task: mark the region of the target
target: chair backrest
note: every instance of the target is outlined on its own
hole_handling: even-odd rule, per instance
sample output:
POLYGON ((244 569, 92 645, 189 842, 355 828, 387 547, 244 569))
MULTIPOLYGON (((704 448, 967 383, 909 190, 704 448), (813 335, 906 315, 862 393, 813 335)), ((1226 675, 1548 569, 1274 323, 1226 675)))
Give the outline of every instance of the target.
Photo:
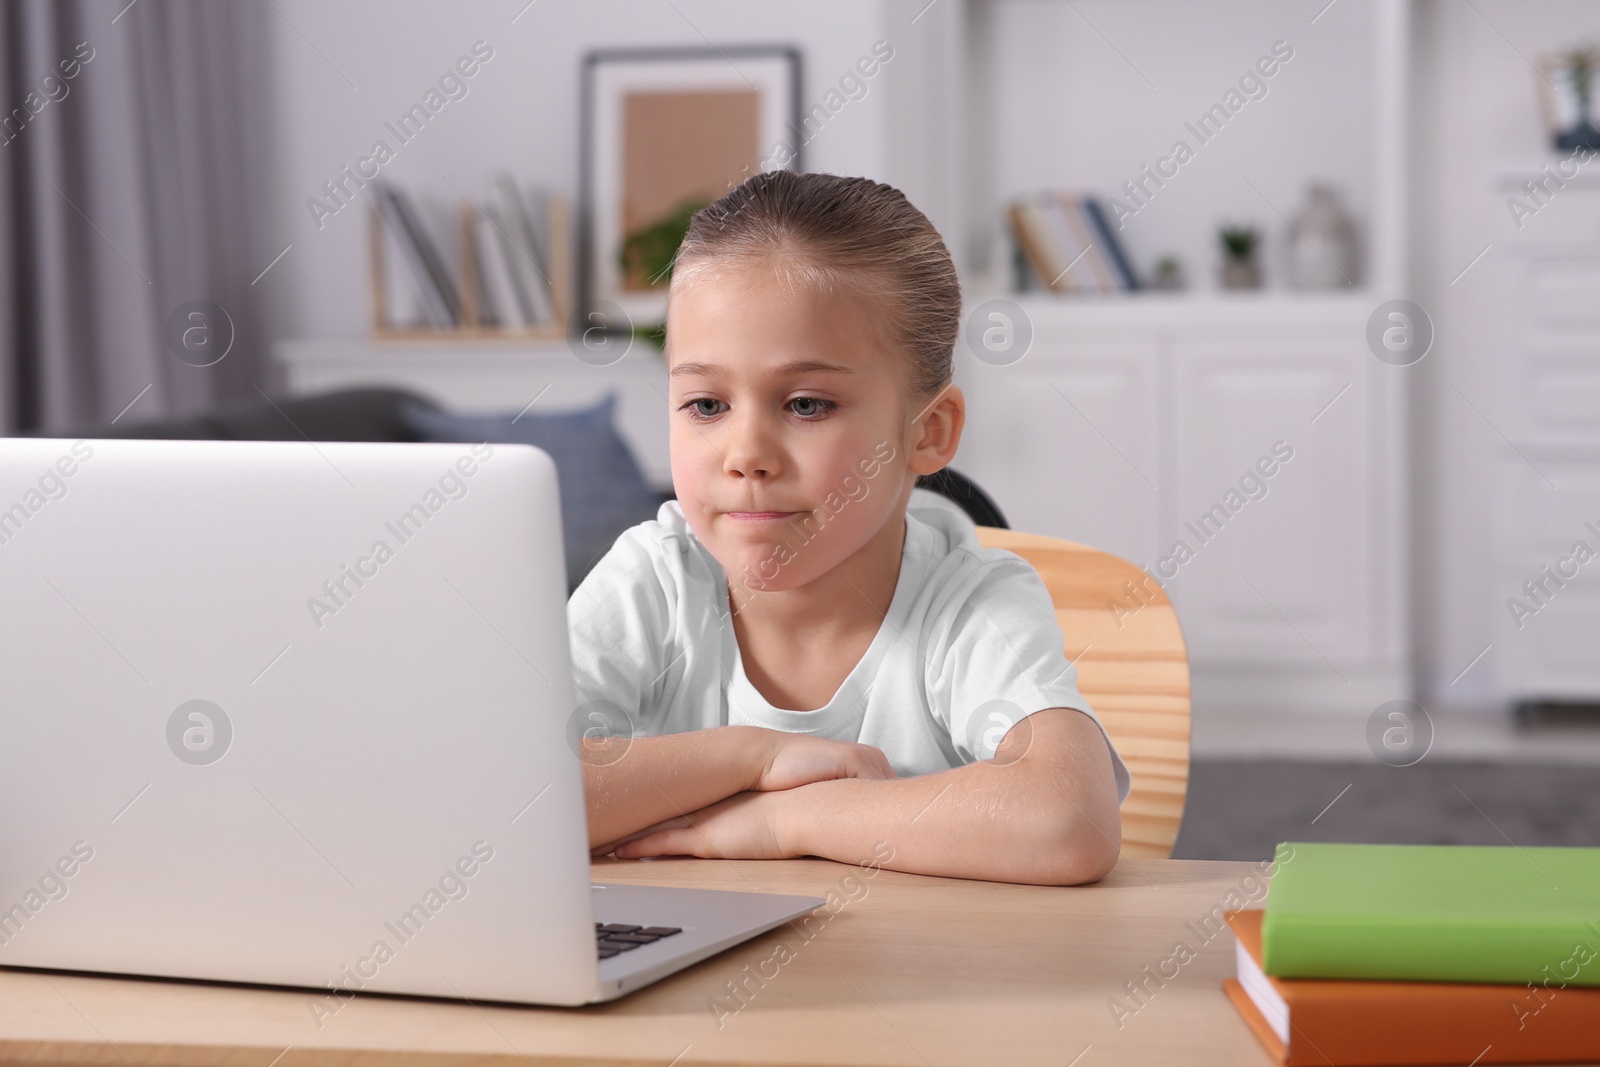
POLYGON ((1122 805, 1123 853, 1133 858, 1168 857, 1178 834, 1187 790, 1190 744, 1190 682, 1185 646, 1176 615, 1164 592, 1145 571, 1111 554, 1073 542, 1015 531, 979 526, 980 543, 1014 552, 1035 568, 1049 590, 1065 640, 1065 655, 1077 665, 1079 688, 1132 772, 1131 792, 1122 805))

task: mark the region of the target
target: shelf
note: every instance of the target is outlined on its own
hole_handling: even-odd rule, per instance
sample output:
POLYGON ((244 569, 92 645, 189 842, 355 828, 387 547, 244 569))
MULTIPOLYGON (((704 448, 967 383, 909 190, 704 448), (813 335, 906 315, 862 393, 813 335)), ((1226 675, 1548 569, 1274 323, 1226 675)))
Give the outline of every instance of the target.
POLYGON ((1009 299, 1023 309, 1036 326, 1134 324, 1172 326, 1230 323, 1315 324, 1363 321, 1384 298, 1365 288, 1350 290, 1315 292, 1268 289, 1255 291, 1198 290, 1133 292, 1109 296, 1062 296, 1040 293, 970 292, 967 301, 973 307, 987 299, 1009 299))
POLYGON ((1563 187, 1575 186, 1585 190, 1600 189, 1600 152, 1593 154, 1587 162, 1580 163, 1575 159, 1564 169, 1572 174, 1565 174, 1561 165, 1571 154, 1552 149, 1542 156, 1506 162, 1493 169, 1492 183, 1498 192, 1513 194, 1521 192, 1525 182, 1548 180, 1545 167, 1563 183, 1563 187))
MULTIPOLYGON (((331 366, 335 365, 402 368, 419 366, 434 367, 444 358, 456 367, 513 366, 543 362, 558 364, 576 362, 563 337, 547 338, 488 338, 462 343, 453 335, 428 335, 380 341, 368 338, 344 340, 302 339, 281 341, 278 345, 278 359, 307 367, 331 366)), ((631 362, 635 352, 630 352, 626 361, 631 362)))
POLYGON ((372 340, 386 343, 401 342, 453 342, 519 344, 563 341, 567 335, 566 329, 558 324, 549 327, 511 330, 488 327, 461 327, 450 329, 423 327, 405 327, 373 326, 372 340))

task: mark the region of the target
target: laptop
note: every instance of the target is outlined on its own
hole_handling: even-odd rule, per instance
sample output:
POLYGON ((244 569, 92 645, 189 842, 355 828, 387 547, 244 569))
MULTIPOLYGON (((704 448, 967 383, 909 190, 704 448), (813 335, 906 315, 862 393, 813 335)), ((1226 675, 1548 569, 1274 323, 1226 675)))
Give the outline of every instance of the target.
POLYGON ((320 1026, 356 993, 391 993, 572 1006, 616 998, 825 904, 821 897, 592 883, 579 749, 586 724, 575 717, 556 468, 544 451, 525 445, 39 439, 0 440, 0 678, 5 690, 0 766, 0 965, 304 987, 320 1026))

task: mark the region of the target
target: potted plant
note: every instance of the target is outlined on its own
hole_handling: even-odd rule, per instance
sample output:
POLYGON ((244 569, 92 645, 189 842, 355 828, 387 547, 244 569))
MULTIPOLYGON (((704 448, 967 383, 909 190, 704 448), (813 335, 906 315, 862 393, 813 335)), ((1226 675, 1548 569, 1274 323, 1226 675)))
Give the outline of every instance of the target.
POLYGON ((1255 289, 1261 287, 1261 273, 1257 256, 1259 245, 1259 233, 1252 225, 1223 225, 1218 231, 1223 253, 1221 272, 1222 286, 1227 289, 1255 289))
POLYGON ((1153 290, 1168 291, 1178 291, 1184 289, 1186 285, 1182 262, 1176 255, 1166 254, 1157 260, 1149 287, 1153 290))
MULTIPOLYGON (((703 199, 685 200, 673 211, 649 226, 643 227, 628 235, 618 254, 619 267, 625 276, 635 278, 650 286, 669 286, 677 251, 684 238, 693 215, 710 202, 703 199)), ((647 341, 656 347, 658 352, 664 351, 665 322, 651 324, 632 324, 631 329, 633 339, 647 341)))

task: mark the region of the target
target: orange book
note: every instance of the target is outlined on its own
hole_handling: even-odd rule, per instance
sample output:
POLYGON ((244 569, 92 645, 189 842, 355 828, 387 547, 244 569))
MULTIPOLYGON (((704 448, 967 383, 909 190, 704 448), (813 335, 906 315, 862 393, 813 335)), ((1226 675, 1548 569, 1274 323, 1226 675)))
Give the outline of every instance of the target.
POLYGON ((1044 223, 1037 205, 1026 200, 1020 200, 1009 205, 1008 212, 1014 233, 1028 263, 1043 286, 1053 292, 1069 291, 1072 287, 1069 279, 1063 279, 1066 263, 1061 261, 1053 240, 1044 230, 1044 223))
POLYGON ((1083 217, 1080 197, 1060 192, 1057 196, 1060 209, 1079 247, 1088 250, 1084 257, 1084 265, 1094 278, 1094 289, 1103 294, 1121 292, 1122 286, 1109 264, 1107 252, 1097 241, 1095 236, 1086 225, 1083 217))
POLYGON ((1277 979, 1261 971, 1261 910, 1245 910, 1226 915, 1236 937, 1238 978, 1223 980, 1223 990, 1270 1055, 1287 1067, 1353 1067, 1357 1065, 1534 1064, 1600 1061, 1600 987, 1382 981, 1277 979))

